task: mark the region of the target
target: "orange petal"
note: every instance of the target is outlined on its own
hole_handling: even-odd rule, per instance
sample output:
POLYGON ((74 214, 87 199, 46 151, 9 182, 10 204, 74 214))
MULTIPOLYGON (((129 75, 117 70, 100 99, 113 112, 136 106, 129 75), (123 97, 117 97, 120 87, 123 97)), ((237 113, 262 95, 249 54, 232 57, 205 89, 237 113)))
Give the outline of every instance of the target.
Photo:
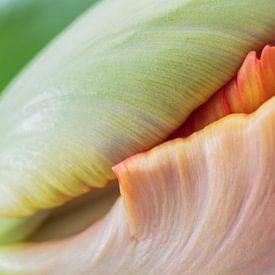
POLYGON ((5 272, 33 274, 206 274, 238 274, 242 275, 265 274, 275 274, 275 168, 275 98, 272 98, 255 113, 250 115, 231 115, 185 139, 180 138, 161 145, 145 153, 136 155, 113 168, 119 179, 122 196, 105 218, 77 236, 62 240, 36 244, 27 244, 0 249, 0 271, 5 272))
POLYGON ((206 103, 202 105, 191 114, 183 125, 174 133, 168 138, 171 139, 181 136, 187 136, 194 132, 203 128, 207 125, 231 113, 252 113, 261 105, 270 98, 275 95, 275 47, 265 46, 261 54, 260 60, 258 59, 255 51, 249 52, 236 77, 210 98, 206 103))

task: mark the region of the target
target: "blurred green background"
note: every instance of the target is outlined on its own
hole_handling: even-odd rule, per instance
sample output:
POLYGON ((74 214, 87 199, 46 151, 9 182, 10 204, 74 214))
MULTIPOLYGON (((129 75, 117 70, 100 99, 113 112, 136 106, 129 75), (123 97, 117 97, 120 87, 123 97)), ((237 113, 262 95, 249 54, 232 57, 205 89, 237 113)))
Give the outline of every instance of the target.
POLYGON ((12 79, 38 52, 70 23, 84 11, 98 0, 0 0, 0 94, 4 88, 12 79))

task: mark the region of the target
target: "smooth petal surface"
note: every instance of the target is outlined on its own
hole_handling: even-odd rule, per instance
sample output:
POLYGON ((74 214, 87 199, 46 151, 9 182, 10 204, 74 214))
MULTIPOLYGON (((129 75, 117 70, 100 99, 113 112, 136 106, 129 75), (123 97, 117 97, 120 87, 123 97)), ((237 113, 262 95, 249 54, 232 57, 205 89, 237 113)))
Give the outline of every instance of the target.
POLYGON ((231 115, 215 123, 185 139, 177 139, 159 146, 146 153, 139 154, 119 164, 114 170, 119 179, 122 196, 107 216, 85 232, 69 239, 41 244, 28 244, 0 249, 0 270, 12 274, 138 274, 205 274, 272 275, 275 271, 275 206, 274 202, 275 186, 275 98, 272 98, 255 113, 251 115, 231 115))
POLYGON ((58 208, 52 209, 50 216, 37 231, 33 234, 29 240, 37 242, 45 241, 72 236, 83 231, 108 213, 118 197, 119 197, 118 182, 113 182, 103 189, 95 189, 88 193, 65 204, 58 208))
POLYGON ((40 212, 35 214, 30 217, 8 218, 1 218, 0 221, 0 245, 21 241, 27 238, 28 237, 38 229, 40 225, 44 222, 47 217, 49 213, 48 212, 50 211, 42 211, 40 212))
POLYGON ((28 215, 40 209, 56 206, 89 190, 92 186, 101 187, 114 178, 111 167, 129 156, 148 149, 165 140, 167 136, 180 126, 190 113, 233 77, 248 51, 259 50, 268 42, 275 38, 275 2, 271 0, 262 1, 254 0, 235 1, 217 0, 143 0, 139 1, 119 0, 106 0, 85 15, 40 55, 5 93, 0 102, 0 215, 5 216, 28 215))
POLYGON ((60 207, 47 211, 43 210, 30 216, 25 217, 3 218, 0 219, 0 245, 16 243, 26 240, 43 241, 51 239, 62 238, 70 236, 80 232, 87 228, 96 221, 106 214, 114 203, 119 194, 117 184, 117 182, 114 182, 103 189, 93 190, 87 194, 65 204, 60 207))
POLYGON ((39 51, 43 47, 71 22, 75 18, 94 3, 95 0, 23 0, 0 0, 0 35, 1 39, 0 48, 0 70, 1 74, 0 81, 0 93, 9 82, 39 51))
POLYGON ((51 239, 61 238, 70 236, 80 232, 87 228, 96 221, 106 214, 114 203, 119 194, 117 182, 113 182, 103 189, 95 189, 87 194, 65 204, 58 208, 46 211, 44 210, 30 216, 25 217, 3 218, 0 219, 0 245, 15 243, 29 239, 37 241, 43 241, 51 239))

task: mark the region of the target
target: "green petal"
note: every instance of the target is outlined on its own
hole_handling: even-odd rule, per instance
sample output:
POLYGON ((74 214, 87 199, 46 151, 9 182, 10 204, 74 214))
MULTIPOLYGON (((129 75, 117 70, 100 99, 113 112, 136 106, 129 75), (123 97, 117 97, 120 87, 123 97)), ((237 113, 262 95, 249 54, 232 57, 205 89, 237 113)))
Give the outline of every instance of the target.
POLYGON ((92 186, 101 187, 114 178, 111 167, 127 157, 147 149, 161 142, 184 121, 190 112, 226 83, 235 73, 248 51, 261 49, 265 44, 275 38, 275 2, 271 0, 262 1, 254 0, 235 1, 205 0, 158 0, 127 1, 123 0, 106 0, 90 11, 64 33, 33 62, 6 92, 0 104, 0 215, 24 215, 32 213, 38 209, 52 207, 89 190, 92 186))
POLYGON ((47 240, 67 237, 80 232, 98 220, 107 213, 119 195, 118 186, 117 182, 114 182, 103 189, 96 189, 91 192, 57 208, 50 211, 40 211, 33 215, 26 217, 4 218, 0 218, 0 247, 5 244, 9 244, 22 241, 27 239, 34 241, 43 241, 47 240))
POLYGON ((0 221, 0 245, 16 242, 23 240, 30 236, 42 223, 48 215, 48 211, 42 211, 29 217, 9 218, 1 218, 0 221))
POLYGON ((108 213, 120 194, 119 191, 118 184, 114 183, 103 189, 96 189, 58 208, 56 208, 51 211, 51 215, 43 224, 29 239, 30 241, 41 242, 49 241, 63 238, 67 238, 78 234, 97 222, 108 213))
POLYGON ((53 1, 49 0, 2 0, 0 3, 0 35, 1 39, 0 48, 0 70, 1 74, 0 81, 0 92, 8 83, 29 60, 56 35, 62 30, 76 17, 97 0, 57 0, 53 1))

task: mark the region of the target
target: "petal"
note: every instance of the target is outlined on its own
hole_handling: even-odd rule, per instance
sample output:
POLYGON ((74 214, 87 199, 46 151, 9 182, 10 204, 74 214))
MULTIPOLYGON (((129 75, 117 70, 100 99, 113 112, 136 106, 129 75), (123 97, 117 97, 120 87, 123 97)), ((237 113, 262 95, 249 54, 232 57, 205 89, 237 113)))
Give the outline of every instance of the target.
POLYGON ((21 241, 25 239, 38 229, 41 224, 42 224, 49 214, 48 211, 42 211, 38 213, 37 213, 30 217, 8 218, 1 218, 0 221, 0 245, 21 241))
POLYGON ((275 2, 271 0, 262 1, 254 0, 235 1, 173 0, 145 0, 128 2, 128 0, 105 0, 82 17, 55 41, 28 67, 6 91, 0 102, 0 216, 27 215, 41 209, 59 205, 70 199, 86 192, 92 187, 101 187, 114 178, 111 167, 129 156, 148 149, 165 140, 168 135, 181 125, 190 113, 229 80, 234 74, 249 50, 259 50, 269 41, 275 38, 275 2))
POLYGON ((27 244, 0 249, 0 270, 4 272, 35 274, 194 274, 237 274, 241 275, 274 274, 275 270, 274 258, 275 254, 275 168, 275 96, 262 106, 257 112, 250 115, 230 115, 185 139, 180 138, 161 145, 145 153, 138 154, 113 168, 119 179, 122 196, 117 202, 109 214, 102 220, 83 233, 69 239, 37 244, 27 244))
POLYGON ((119 195, 118 186, 117 182, 114 182, 103 189, 96 189, 82 196, 67 203, 60 207, 47 211, 44 210, 30 216, 25 217, 3 218, 0 219, 0 245, 13 243, 29 239, 37 241, 43 241, 51 239, 62 238, 70 236, 80 232, 87 228, 96 221, 106 214, 110 209, 116 199, 119 195))
POLYGON ((39 242, 72 236, 83 231, 108 213, 114 203, 119 196, 118 184, 115 182, 102 189, 96 189, 57 208, 51 210, 51 214, 49 217, 37 231, 32 234, 29 240, 39 242))
POLYGON ((265 46, 261 54, 261 57, 258 59, 255 51, 250 52, 247 56, 237 74, 231 81, 216 93, 206 102, 191 114, 183 125, 167 138, 172 139, 180 136, 182 137, 187 136, 194 132, 199 130, 211 123, 231 113, 250 113, 254 111, 266 101, 270 98, 275 95, 275 47, 265 46))

